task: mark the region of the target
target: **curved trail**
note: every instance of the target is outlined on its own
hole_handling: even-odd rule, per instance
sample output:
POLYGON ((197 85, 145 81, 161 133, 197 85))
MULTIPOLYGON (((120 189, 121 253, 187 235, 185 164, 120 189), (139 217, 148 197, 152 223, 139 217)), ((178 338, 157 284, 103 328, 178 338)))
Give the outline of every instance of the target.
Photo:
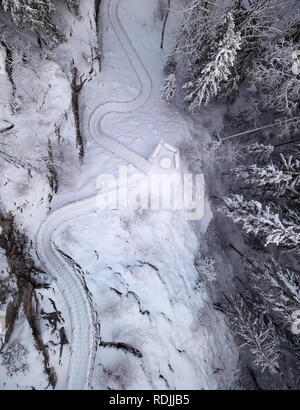
MULTIPOLYGON (((88 389, 91 385, 93 373, 93 367, 99 339, 97 320, 90 296, 87 292, 83 278, 74 270, 70 266, 55 246, 53 239, 55 232, 68 222, 93 212, 96 208, 96 195, 91 197, 68 204, 48 216, 39 229, 36 238, 36 249, 37 255, 45 270, 53 279, 61 291, 69 311, 72 332, 71 337, 71 356, 68 371, 67 388, 74 390, 88 389)), ((151 165, 147 160, 124 146, 102 131, 101 124, 103 118, 111 113, 126 113, 133 112, 147 102, 152 92, 152 83, 151 78, 130 40, 119 18, 118 11, 120 0, 109 0, 108 11, 110 23, 124 50, 139 80, 141 88, 137 96, 133 100, 118 102, 113 101, 102 104, 94 110, 90 118, 89 127, 92 138, 100 145, 132 164, 141 171, 147 173, 151 165)))
POLYGON ((108 13, 110 23, 129 60, 132 67, 135 72, 140 84, 140 89, 138 95, 133 99, 127 101, 117 102, 113 101, 102 104, 95 109, 91 115, 89 123, 90 132, 93 138, 97 143, 113 153, 129 162, 141 171, 147 173, 151 165, 147 160, 119 143, 104 132, 101 127, 102 121, 106 116, 112 113, 129 113, 135 111, 147 102, 151 95, 152 91, 152 80, 144 64, 140 58, 125 30, 120 20, 118 12, 119 5, 121 0, 111 0, 108 7, 109 9, 108 13))

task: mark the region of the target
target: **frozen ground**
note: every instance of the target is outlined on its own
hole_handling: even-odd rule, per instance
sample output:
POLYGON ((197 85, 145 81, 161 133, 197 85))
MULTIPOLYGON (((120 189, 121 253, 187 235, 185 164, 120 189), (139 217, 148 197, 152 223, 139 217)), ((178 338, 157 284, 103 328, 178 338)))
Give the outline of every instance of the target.
MULTIPOLYGON (((93 388, 218 388, 230 385, 234 372, 236 356, 230 334, 221 316, 212 309, 203 283, 199 283, 199 278, 193 264, 199 244, 196 237, 181 213, 144 211, 140 213, 122 210, 99 213, 78 219, 64 226, 57 238, 61 248, 71 255, 87 273, 86 279, 98 308, 102 341, 108 343, 125 343, 140 351, 143 357, 109 347, 102 347, 98 350, 93 388)), ((152 78, 153 92, 148 102, 135 112, 128 114, 113 114, 106 117, 103 124, 104 131, 147 159, 161 138, 174 145, 179 145, 190 138, 188 121, 175 109, 167 106, 161 101, 159 93, 163 80, 162 68, 164 53, 159 48, 161 21, 148 18, 157 12, 157 3, 129 0, 120 3, 120 19, 152 78)), ((86 118, 92 110, 91 100, 97 104, 111 100, 127 100, 137 95, 139 84, 137 78, 111 28, 106 17, 108 1, 102 7, 104 25, 103 30, 104 60, 102 73, 91 82, 85 90, 86 118)), ((98 174, 110 172, 114 173, 123 161, 98 147, 90 139, 85 166, 89 168, 88 177, 83 182, 79 177, 76 185, 82 193, 93 192, 93 185, 98 174), (96 160, 95 175, 91 174, 92 166, 96 160)), ((202 225, 205 230, 209 210, 202 225)))
MULTIPOLYGON (((86 273, 85 279, 93 297, 101 327, 101 342, 96 358, 93 383, 93 389, 119 388, 124 389, 134 388, 209 389, 229 387, 233 381, 237 358, 233 341, 221 314, 212 308, 205 285, 195 270, 194 259, 200 244, 192 229, 181 212, 161 211, 137 211, 123 210, 98 212, 95 206, 94 212, 61 224, 53 238, 56 244, 76 261, 86 273)), ((176 147, 191 139, 190 130, 191 124, 178 110, 161 102, 160 91, 164 76, 162 68, 166 52, 159 49, 162 22, 158 19, 158 1, 138 0, 121 0, 120 5, 120 19, 151 77, 153 89, 150 99, 140 108, 128 114, 110 114, 102 123, 103 131, 147 159, 162 138, 176 147)), ((81 95, 82 119, 87 148, 83 166, 74 165, 77 154, 71 138, 74 128, 69 121, 66 126, 63 151, 70 149, 67 154, 67 165, 58 166, 60 188, 50 205, 53 211, 68 203, 95 194, 97 176, 102 173, 118 173, 118 166, 127 163, 98 145, 88 133, 88 124, 91 112, 100 104, 109 101, 126 101, 138 95, 140 85, 136 75, 110 25, 107 15, 108 0, 102 3, 103 61, 102 72, 86 84, 81 95)), ((45 177, 37 173, 37 182, 30 184, 16 195, 16 185, 4 193, 6 209, 14 211, 32 238, 46 214, 48 204, 41 206, 41 197, 49 193, 45 177), (18 206, 27 200, 26 193, 32 204, 22 214, 18 212, 18 206), (13 206, 16 196, 19 202, 13 206)), ((43 106, 43 118, 36 118, 27 132, 22 134, 23 138, 19 156, 26 158, 37 146, 25 144, 31 133, 40 130, 39 125, 48 115, 51 120, 44 126, 49 127, 69 108, 65 97, 69 92, 67 81, 58 71, 54 63, 47 63, 48 70, 42 75, 53 80, 52 91, 57 95, 50 106, 43 106), (23 144, 29 153, 23 151, 23 144)), ((45 387, 35 374, 40 374, 30 358, 31 367, 26 381, 19 382, 21 386, 45 387)), ((67 347, 61 365, 53 359, 59 378, 58 389, 63 387, 69 359, 67 347)), ((58 289, 53 284, 57 302, 66 319, 66 328, 69 333, 68 313, 58 289)), ((171 38, 180 15, 171 15, 166 38, 171 38)), ((209 205, 207 202, 205 218, 198 228, 204 234, 210 219, 209 205)), ((24 184, 24 171, 15 170, 14 179, 24 184)), ((0 380, 5 380, 5 371, 1 366, 0 380)), ((25 123, 29 112, 17 120, 25 123)), ((47 138, 43 138, 40 145, 47 146, 47 138)), ((57 53, 58 59, 65 53, 61 49, 57 53)), ((90 24, 86 13, 85 24, 90 24)))

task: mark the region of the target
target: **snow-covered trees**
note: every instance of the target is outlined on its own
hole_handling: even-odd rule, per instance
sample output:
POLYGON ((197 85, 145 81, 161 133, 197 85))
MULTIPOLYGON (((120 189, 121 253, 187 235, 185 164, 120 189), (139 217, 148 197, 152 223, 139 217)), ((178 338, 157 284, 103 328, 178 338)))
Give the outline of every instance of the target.
POLYGON ((272 258, 267 258, 263 261, 257 261, 257 259, 244 257, 245 272, 248 280, 246 285, 247 291, 243 293, 239 292, 232 296, 226 296, 221 306, 229 319, 229 324, 238 342, 239 346, 250 353, 252 363, 258 367, 260 371, 269 370, 271 374, 279 376, 284 388, 293 388, 299 384, 297 377, 297 366, 299 370, 300 350, 299 339, 293 335, 292 331, 295 319, 295 312, 299 311, 300 295, 300 285, 299 274, 281 266, 272 258), (286 372, 286 364, 290 361, 289 368, 293 367, 290 372, 286 372))
POLYGON ((236 223, 240 223, 243 229, 248 233, 262 236, 266 246, 270 244, 275 244, 285 251, 295 251, 300 252, 300 226, 294 218, 292 212, 286 219, 281 219, 279 214, 273 212, 269 206, 263 206, 260 202, 252 200, 245 200, 242 195, 234 194, 225 198, 224 199, 225 205, 221 206, 220 210, 223 214, 231 219, 236 223))
POLYGON ((210 49, 212 40, 215 36, 216 30, 218 24, 218 17, 224 12, 222 7, 220 7, 221 2, 218 0, 191 0, 185 10, 183 22, 179 30, 175 47, 171 54, 170 59, 177 62, 185 77, 190 80, 195 80, 200 73, 206 60, 206 56, 210 49))
POLYGON ((28 371, 29 367, 27 360, 29 353, 25 346, 23 346, 19 341, 15 340, 10 343, 10 344, 1 355, 3 362, 7 370, 7 375, 12 376, 15 374, 20 372, 25 373, 28 371))
POLYGON ((270 371, 271 374, 276 374, 279 370, 279 359, 280 355, 278 342, 263 319, 261 315, 253 313, 242 297, 237 295, 231 299, 227 299, 226 308, 226 313, 229 318, 231 326, 242 348, 248 349, 251 354, 254 365, 257 366, 262 373, 266 370, 270 371))
POLYGON ((300 203, 299 196, 300 198, 300 160, 290 155, 286 158, 283 154, 280 154, 283 165, 282 166, 284 172, 288 173, 291 177, 289 184, 285 188, 284 192, 285 194, 287 189, 288 190, 293 194, 294 194, 294 199, 296 199, 298 204, 300 203))
POLYGON ((173 99, 175 95, 177 85, 176 82, 176 78, 175 74, 172 73, 166 78, 164 86, 161 91, 162 98, 167 102, 171 102, 173 99))
POLYGON ((214 53, 210 53, 209 62, 205 65, 196 81, 190 81, 183 85, 183 89, 190 90, 184 100, 188 103, 188 108, 190 112, 196 112, 202 105, 206 106, 213 97, 217 96, 220 89, 221 83, 227 81, 231 73, 231 69, 234 65, 238 50, 240 49, 241 37, 239 32, 235 32, 235 26, 233 17, 231 13, 228 13, 225 17, 225 21, 219 31, 224 33, 223 37, 219 42, 214 53))
POLYGON ((274 150, 274 146, 270 145, 267 145, 255 143, 254 144, 250 144, 243 147, 244 156, 247 158, 247 157, 252 156, 257 160, 261 161, 261 160, 269 158, 272 153, 274 150))
POLYGON ((231 173, 237 178, 241 179, 247 184, 249 184, 262 187, 263 186, 274 190, 277 195, 284 193, 293 178, 292 173, 282 170, 272 163, 266 165, 262 167, 258 167, 256 164, 248 166, 241 166, 237 168, 233 169, 231 173))
POLYGON ((192 113, 202 105, 207 105, 212 98, 218 98, 227 99, 235 96, 242 82, 251 78, 251 89, 254 96, 262 97, 260 101, 254 98, 253 107, 257 110, 265 110, 265 106, 270 103, 269 109, 274 109, 289 116, 297 110, 297 91, 299 94, 298 77, 291 74, 292 62, 292 54, 295 50, 295 35, 291 32, 291 19, 284 17, 286 9, 292 4, 294 0, 287 0, 285 9, 279 0, 231 0, 224 2, 217 0, 189 0, 187 4, 182 25, 179 30, 176 43, 170 56, 170 60, 175 60, 177 64, 177 77, 183 80, 184 88, 192 91, 184 97, 192 113), (278 93, 279 98, 273 96, 278 93))
POLYGON ((264 239, 265 245, 276 244, 284 251, 293 251, 300 252, 300 218, 299 214, 300 196, 300 166, 299 153, 296 145, 294 155, 288 154, 289 150, 293 150, 293 146, 285 149, 286 154, 280 153, 271 145, 254 144, 245 147, 243 161, 247 161, 244 155, 256 156, 257 163, 246 165, 240 165, 231 170, 229 175, 240 183, 235 187, 238 192, 241 188, 246 189, 247 198, 241 195, 234 194, 225 198, 225 204, 220 209, 225 215, 241 225, 247 232, 259 236, 264 239), (254 195, 261 198, 259 202, 250 198, 254 195), (269 162, 269 157, 275 159, 269 162))
POLYGON ((275 312, 279 314, 284 323, 290 327, 290 325, 293 321, 293 312, 299 309, 300 301, 300 281, 299 274, 282 267, 272 258, 268 258, 263 264, 259 264, 253 260, 247 262, 246 266, 251 284, 252 287, 263 300, 266 305, 275 312))
POLYGON ((66 0, 67 5, 72 13, 74 13, 74 15, 78 17, 80 13, 80 0, 66 0))
MULTIPOLYGON (((239 192, 242 188, 245 196, 234 194, 224 197, 225 204, 220 209, 227 217, 239 224, 251 236, 241 235, 240 239, 243 244, 242 250, 238 250, 234 245, 230 245, 243 259, 245 268, 237 273, 237 298, 226 297, 225 312, 229 319, 230 325, 241 347, 246 348, 252 355, 246 357, 247 369, 250 362, 257 365, 261 370, 268 369, 275 375, 271 383, 278 383, 279 388, 298 388, 299 382, 300 345, 298 336, 293 333, 293 325, 295 328, 295 318, 300 306, 300 285, 297 261, 300 250, 300 223, 299 206, 300 202, 299 159, 299 147, 291 141, 286 144, 266 145, 256 143, 243 147, 243 154, 238 160, 243 164, 234 168, 229 174, 231 183, 234 175, 234 185, 229 187, 235 192, 239 192), (278 247, 261 248, 261 242, 265 245, 274 244, 278 247), (280 147, 284 152, 278 152, 280 147), (251 164, 254 158, 256 162, 251 164)), ((270 376, 259 380, 268 383, 270 376)))
POLYGON ((54 48, 64 40, 64 36, 57 26, 53 21, 53 17, 55 13, 55 8, 53 4, 50 0, 2 0, 2 5, 5 11, 9 11, 15 24, 20 28, 24 28, 26 24, 29 24, 30 28, 37 33, 41 41, 50 48, 54 48))
POLYGON ((261 58, 257 59, 256 63, 250 73, 251 83, 250 89, 252 97, 252 107, 259 112, 272 110, 276 113, 280 113, 287 118, 295 117, 299 113, 300 105, 299 101, 300 89, 300 77, 293 68, 293 54, 297 46, 291 41, 283 41, 273 44, 267 44, 261 58))
POLYGON ((296 198, 300 196, 300 161, 291 155, 286 158, 283 154, 280 154, 281 161, 276 163, 270 163, 257 166, 257 164, 240 166, 232 170, 231 173, 236 179, 238 179, 247 185, 252 185, 253 188, 262 187, 269 192, 275 197, 285 197, 290 200, 295 200, 299 203, 296 198))
MULTIPOLYGON (((295 0, 230 0, 223 2, 216 0, 186 0, 187 7, 174 49, 167 64, 167 75, 172 75, 177 84, 177 94, 184 99, 191 113, 215 100, 226 99, 230 104, 239 91, 239 99, 226 110, 226 125, 223 137, 229 132, 242 137, 244 129, 255 129, 248 141, 257 141, 239 146, 239 152, 231 163, 219 160, 218 153, 228 149, 228 138, 218 142, 217 149, 208 154, 205 150, 206 137, 201 135, 184 153, 192 169, 210 171, 208 159, 215 164, 210 186, 210 196, 218 202, 221 195, 225 198, 220 210, 227 217, 242 227, 243 231, 232 236, 227 227, 221 226, 222 218, 216 220, 215 226, 225 235, 220 240, 222 244, 230 242, 242 257, 248 268, 240 269, 234 258, 232 273, 237 297, 228 296, 225 312, 230 319, 231 327, 241 346, 251 353, 253 363, 262 371, 267 370, 274 374, 274 383, 287 388, 294 383, 299 387, 298 375, 289 379, 287 368, 294 370, 293 361, 300 360, 300 343, 292 332, 293 314, 300 309, 300 291, 298 258, 300 251, 300 164, 296 117, 300 115, 299 95, 300 91, 300 77, 295 65, 295 56, 299 47, 299 20, 292 11, 298 8, 295 0), (283 140, 282 124, 288 132, 288 139, 283 140), (218 172, 222 175, 225 184, 215 180, 218 172), (242 129, 232 130, 235 125, 242 129)), ((195 261, 195 266, 204 279, 214 278, 213 263, 208 259, 198 257, 195 261)), ((165 92, 170 90, 170 78, 165 83, 165 92)), ((252 367, 247 356, 245 368, 252 367)), ((225 245, 226 258, 232 257, 225 245)), ((203 116, 211 118, 208 110, 203 116)), ((259 375, 258 385, 264 379, 259 375)))
MULTIPOLYGON (((36 32, 41 42, 42 42, 50 48, 54 48, 64 41, 65 37, 63 33, 59 28, 54 21, 55 13, 56 13, 55 4, 52 0, 0 0, 0 7, 2 6, 5 11, 10 13, 13 21, 17 26, 19 28, 23 28, 28 24, 32 31, 36 32)), ((77 16, 79 16, 80 0, 66 0, 66 2, 71 12, 72 12, 77 16)))
POLYGON ((190 0, 184 12, 184 18, 181 26, 178 32, 176 43, 169 57, 167 64, 167 74, 172 73, 176 75, 181 73, 180 77, 186 79, 185 83, 196 84, 197 80, 200 76, 205 64, 209 62, 208 56, 211 52, 212 46, 215 46, 214 42, 216 38, 216 29, 220 22, 219 20, 224 13, 223 7, 220 7, 221 2, 218 0, 190 0), (169 66, 173 66, 170 71, 169 66))
POLYGON ((247 183, 254 185, 263 186, 285 186, 290 181, 292 177, 290 174, 286 173, 279 169, 273 164, 268 164, 264 167, 259 167, 255 164, 250 166, 242 166, 231 171, 237 177, 243 179, 247 183))

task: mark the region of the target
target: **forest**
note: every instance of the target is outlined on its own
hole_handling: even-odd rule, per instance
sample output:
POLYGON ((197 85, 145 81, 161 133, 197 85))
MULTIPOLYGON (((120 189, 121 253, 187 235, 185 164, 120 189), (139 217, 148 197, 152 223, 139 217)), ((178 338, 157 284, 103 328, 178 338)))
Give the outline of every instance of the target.
MULTIPOLYGON (((153 74, 152 93, 160 98, 149 102, 141 120, 138 116, 132 132, 131 116, 121 126, 118 119, 107 123, 107 130, 116 129, 135 136, 132 148, 142 150, 138 140, 154 130, 155 116, 162 112, 171 124, 177 113, 189 124, 191 137, 183 137, 177 145, 185 167, 194 174, 205 174, 205 194, 212 214, 205 232, 199 222, 191 224, 190 240, 186 240, 178 227, 178 241, 193 242, 197 251, 189 262, 185 252, 181 263, 189 273, 194 268, 198 279, 185 278, 193 290, 193 301, 203 296, 198 287, 206 290, 213 313, 204 309, 198 322, 203 326, 216 315, 221 315, 238 354, 233 370, 222 370, 216 365, 212 373, 230 373, 230 386, 221 381, 218 388, 262 390, 300 390, 300 44, 300 3, 295 0, 152 0, 155 17, 146 15, 149 6, 138 6, 136 0, 130 0, 129 5, 122 5, 120 13, 137 13, 135 20, 154 37, 140 49, 149 48, 149 55, 144 55, 146 70, 153 74)), ((102 92, 108 101, 122 89, 121 71, 116 68, 117 60, 126 74, 124 82, 131 78, 121 50, 113 51, 114 43, 102 44, 109 29, 105 5, 109 6, 106 0, 91 2, 76 0, 0 0, 0 46, 4 56, 4 68, 9 91, 0 83, 0 97, 6 95, 8 102, 0 113, 0 150, 1 168, 5 176, 15 181, 14 190, 4 191, 6 180, 1 181, 0 203, 1 221, 0 244, 8 260, 8 276, 0 277, 0 308, 17 306, 24 311, 44 361, 49 384, 55 389, 56 377, 51 361, 50 343, 42 342, 43 331, 34 323, 32 309, 38 305, 47 322, 50 313, 43 311, 42 289, 49 289, 48 279, 34 256, 33 238, 37 230, 28 213, 36 213, 38 221, 64 201, 69 192, 82 189, 76 200, 82 200, 100 162, 104 167, 112 161, 91 145, 87 118, 102 92), (25 134, 28 118, 40 115, 33 124, 41 124, 42 113, 49 121, 34 142, 32 128, 25 134), (111 88, 106 90, 100 81, 103 69, 111 88), (44 67, 56 73, 43 80, 44 67), (20 193, 24 180, 31 181, 31 187, 20 193), (17 138, 11 151, 6 151, 13 138, 17 138), (82 24, 81 29, 72 31, 72 24, 82 24), (73 182, 79 174, 83 177, 77 185, 73 182), (13 197, 17 184, 19 201, 13 197), (26 203, 37 203, 32 211, 26 203), (104 71, 110 57, 112 66, 104 71), (55 104, 57 94, 63 103, 55 104), (31 87, 35 96, 28 98, 31 87), (32 293, 22 296, 22 289, 32 293), (53 103, 47 97, 53 92, 53 103), (22 168, 23 175, 14 176, 22 168), (26 273, 20 273, 26 265, 26 273)), ((79 275, 91 304, 102 305, 95 289, 103 291, 104 285, 96 287, 97 279, 88 279, 91 260, 102 258, 102 247, 80 258, 69 243, 77 243, 77 250, 88 243, 105 242, 100 231, 74 240, 72 234, 61 234, 61 243, 55 247, 79 275), (61 251, 65 240, 67 250, 61 251)), ((156 266, 164 259, 164 247, 160 246, 158 260, 153 251, 122 267, 113 267, 115 254, 107 253, 111 258, 102 269, 110 269, 117 278, 127 270, 138 279, 137 266, 159 276, 163 288, 172 289, 173 275, 166 282, 162 278, 169 268, 156 266)), ((131 298, 143 320, 153 315, 142 285, 131 289, 124 278, 105 286, 118 299, 131 298)), ((126 384, 126 378, 138 373, 134 365, 115 365, 112 371, 100 353, 99 367, 107 384, 97 381, 96 388, 135 388, 139 384, 126 384)), ((10 376, 29 369, 18 356, 30 348, 20 345, 11 335, 17 319, 16 313, 0 354, 10 376)), ((140 360, 143 356, 143 344, 135 346, 132 330, 127 340, 100 341, 100 349, 110 348, 140 360)), ((130 235, 146 216, 129 214, 120 218, 130 235)), ((95 309, 101 322, 101 313, 110 311, 109 324, 117 319, 109 302, 95 309)), ((61 348, 69 343, 62 323, 56 343, 61 348)), ((149 222, 151 228, 145 228, 142 236, 131 240, 139 244, 158 225, 149 222)), ((176 387, 160 369, 157 378, 168 388, 176 387)), ((177 299, 177 292, 187 286, 174 285, 171 306, 177 299)), ((181 279, 185 271, 179 265, 171 269, 181 279)), ((129 88, 119 93, 123 102, 133 91, 129 88)), ((169 362, 167 371, 176 379, 180 378, 169 362)), ((55 321, 63 323, 61 312, 54 308, 55 321)), ((172 247, 175 255, 181 248, 176 239, 172 247)), ((135 37, 128 35, 133 43, 139 42, 139 32, 135 37)), ((191 357, 198 349, 194 338, 191 357)), ((181 356, 186 350, 176 347, 181 356)))
MULTIPOLYGON (((300 36, 299 3, 291 1, 264 0, 242 1, 204 1, 195 0, 188 3, 172 52, 169 56, 165 66, 167 76, 161 95, 168 103, 180 100, 191 114, 195 115, 215 104, 222 104, 237 108, 227 116, 227 129, 233 136, 218 136, 208 149, 219 170, 214 176, 220 179, 221 190, 211 192, 220 219, 224 217, 239 227, 238 236, 241 249, 237 249, 231 244, 233 251, 239 254, 242 266, 236 273, 237 285, 234 293, 221 291, 225 295, 216 305, 226 313, 231 328, 240 347, 246 352, 243 367, 254 366, 250 373, 259 387, 299 388, 299 330, 292 332, 293 324, 299 320, 300 281, 299 276, 300 230, 300 150, 299 127, 300 89, 299 42, 300 36), (223 157, 226 144, 230 144, 235 156, 223 157), (264 375, 258 378, 254 376, 257 370, 264 375)), ((186 155, 192 159, 194 170, 203 167, 201 160, 203 149, 200 143, 196 151, 190 146, 186 155)), ((228 227, 227 238, 232 243, 232 230, 228 227)))

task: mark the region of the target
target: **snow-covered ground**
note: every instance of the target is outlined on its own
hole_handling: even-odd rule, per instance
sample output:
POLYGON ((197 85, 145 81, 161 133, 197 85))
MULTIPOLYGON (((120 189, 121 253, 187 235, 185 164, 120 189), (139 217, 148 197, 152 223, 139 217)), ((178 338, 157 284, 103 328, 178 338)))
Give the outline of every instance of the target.
MULTIPOLYGON (((62 188, 68 179, 80 170, 71 103, 71 65, 74 63, 83 79, 90 79, 99 69, 99 64, 95 57, 97 45, 94 10, 89 1, 81 1, 81 16, 79 20, 66 11, 66 7, 61 4, 62 10, 60 14, 65 16, 63 23, 68 39, 67 43, 63 44, 52 53, 41 53, 34 35, 29 31, 20 33, 8 20, 7 39, 17 35, 24 52, 30 55, 26 64, 21 64, 18 52, 14 57, 13 76, 16 87, 16 110, 12 113, 12 85, 4 68, 5 49, 1 48, 0 100, 0 130, 5 129, 8 125, 13 124, 13 128, 1 135, 1 176, 0 180, 1 192, 1 212, 10 212, 14 215, 17 228, 25 233, 34 244, 36 232, 51 208, 48 197, 54 194, 50 186, 49 153, 51 149, 55 161, 54 165, 62 188)), ((41 289, 36 293, 40 304, 40 315, 39 326, 43 340, 49 352, 50 365, 54 367, 58 375, 57 388, 64 388, 67 384, 67 375, 69 367, 71 344, 64 346, 60 358, 60 330, 64 328, 69 341, 71 331, 69 312, 60 288, 49 277, 46 281, 51 285, 50 289, 41 289), (55 301, 55 308, 59 311, 60 321, 55 331, 47 318, 47 314, 53 314, 55 310, 51 301, 55 301)), ((7 366, 0 366, 0 386, 4 388, 34 388, 46 389, 49 384, 44 373, 42 355, 37 352, 30 328, 21 309, 20 315, 11 338, 12 345, 17 340, 30 353, 24 357, 26 364, 26 372, 19 371, 12 377, 8 377, 7 366)), ((1 266, 7 267, 6 258, 1 253, 1 266)), ((7 306, 0 306, 4 311, 7 306)))
MULTIPOLYGON (((201 244, 181 211, 142 211, 120 210, 99 212, 96 207, 94 211, 61 224, 52 240, 81 266, 98 313, 101 341, 96 357, 92 387, 96 389, 117 389, 167 388, 174 389, 213 389, 230 387, 234 380, 237 356, 233 340, 221 314, 213 309, 205 284, 195 269, 194 259, 201 244)), ((140 85, 137 76, 112 28, 108 15, 109 0, 102 0, 101 19, 103 38, 103 58, 102 72, 86 83, 81 94, 81 117, 86 145, 86 153, 82 167, 78 161, 74 133, 74 125, 70 119, 64 123, 62 142, 53 141, 54 151, 65 155, 57 167, 60 186, 51 203, 51 210, 57 210, 67 203, 96 194, 97 175, 107 173, 117 174, 119 166, 127 163, 97 144, 89 134, 89 118, 97 106, 108 101, 128 101, 139 93, 140 85)), ((102 121, 102 129, 110 136, 148 160, 161 138, 177 147, 191 139, 190 130, 193 124, 179 110, 164 103, 159 95, 164 75, 162 68, 169 45, 167 41, 164 52, 159 48, 162 23, 159 17, 159 0, 121 0, 119 7, 120 20, 137 52, 145 65, 152 81, 152 92, 148 101, 135 111, 124 114, 110 114, 102 121)), ((28 100, 28 109, 13 119, 18 131, 12 149, 15 156, 36 165, 36 150, 45 153, 48 144, 49 128, 60 121, 64 112, 70 113, 70 90, 68 80, 60 69, 66 53, 70 58, 70 49, 89 42, 87 38, 90 34, 88 30, 80 38, 60 47, 55 53, 56 62, 45 61, 38 73, 41 81, 36 84, 45 88, 41 94, 52 93, 39 110, 28 100), (31 126, 22 127, 31 115, 31 126)), ((34 178, 26 180, 26 167, 6 169, 1 185, 6 184, 1 193, 5 208, 14 212, 30 238, 34 237, 50 206, 45 199, 49 193, 46 176, 33 170, 34 178)), ((42 371, 35 366, 34 352, 27 360, 31 364, 25 380, 11 378, 10 385, 46 387, 39 378, 42 371)), ((68 345, 59 365, 57 358, 59 353, 53 352, 52 360, 58 375, 58 388, 64 387, 70 357, 68 345)), ((52 282, 55 301, 65 320, 67 335, 71 334, 68 312, 61 295, 52 282)), ((170 16, 166 37, 170 43, 180 17, 180 13, 170 16)), ((211 217, 207 200, 204 220, 196 228, 204 235, 211 217)), ((80 29, 91 24, 87 1, 83 1, 84 11, 80 29)), ((18 331, 27 340, 30 349, 30 337, 20 324, 14 337, 20 337, 18 331)), ((0 378, 2 386, 6 379, 4 367, 0 365, 0 378)), ((79 55, 74 56, 83 73, 85 67, 79 55)), ((7 85, 7 79, 4 74, 1 81, 7 85)), ((5 119, 12 120, 7 109, 5 119)), ((29 68, 26 77, 30 81, 29 68)))
MULTIPOLYGON (((196 236, 180 212, 162 211, 148 211, 138 212, 119 210, 99 213, 81 218, 65 225, 57 236, 60 247, 72 256, 87 273, 86 279, 98 308, 98 314, 101 326, 101 338, 103 342, 125 343, 139 350, 143 357, 109 347, 101 347, 98 352, 94 377, 94 388, 215 388, 229 386, 232 381, 236 362, 236 354, 230 334, 221 316, 212 309, 203 283, 199 283, 199 278, 194 266, 194 258, 199 246, 196 236)), ((189 124, 179 111, 164 104, 160 96, 160 89, 163 82, 162 66, 165 53, 159 49, 161 22, 148 17, 156 14, 158 4, 154 2, 132 0, 120 2, 120 19, 152 78, 153 92, 148 102, 135 112, 128 114, 112 114, 105 118, 103 126, 105 132, 146 158, 150 155, 161 138, 174 145, 179 145, 190 138, 189 124)), ((112 100, 128 100, 138 93, 138 80, 106 17, 108 2, 104 1, 102 9, 104 57, 102 73, 85 88, 84 99, 86 105, 85 118, 92 111, 91 100, 97 104, 112 100)), ((83 196, 93 191, 97 175, 101 173, 115 173, 123 161, 95 145, 90 139, 84 167, 89 168, 74 183, 83 196), (95 175, 91 173, 94 164, 95 175)), ((58 204, 62 197, 57 197, 58 204)))

